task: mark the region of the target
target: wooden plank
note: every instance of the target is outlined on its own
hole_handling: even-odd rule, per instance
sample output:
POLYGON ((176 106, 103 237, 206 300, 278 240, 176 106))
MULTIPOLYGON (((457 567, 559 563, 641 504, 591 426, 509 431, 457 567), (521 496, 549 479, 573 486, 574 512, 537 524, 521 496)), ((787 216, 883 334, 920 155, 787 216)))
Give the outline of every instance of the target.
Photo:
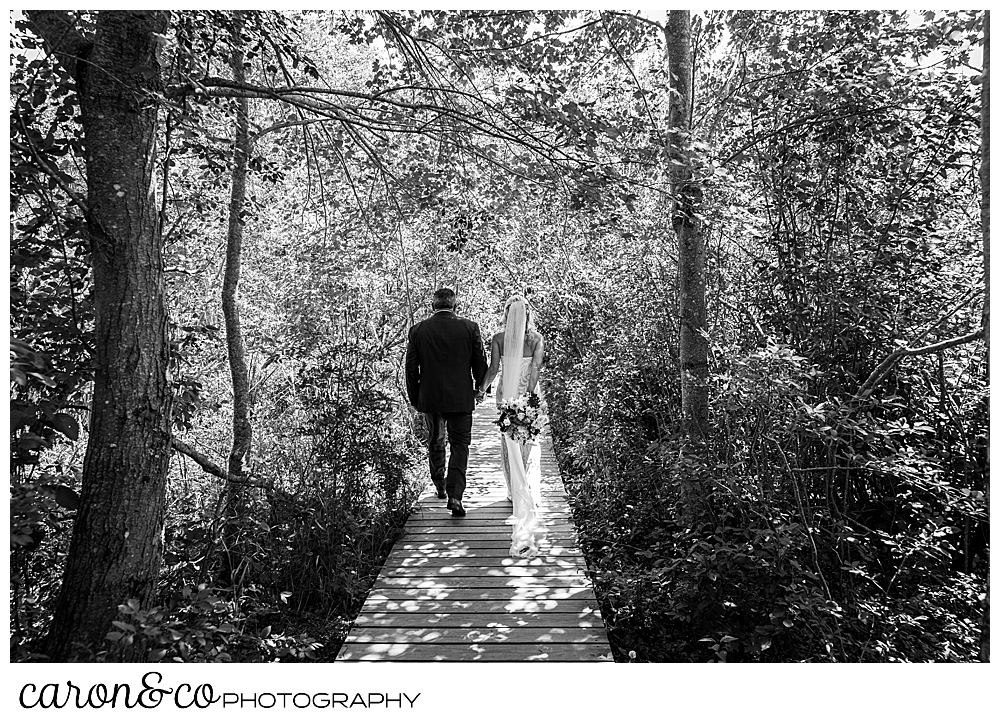
POLYGON ((546 565, 535 567, 528 565, 512 565, 501 567, 491 567, 478 565, 473 561, 466 565, 400 566, 384 569, 379 578, 387 580, 413 577, 424 578, 431 576, 437 577, 444 581, 454 577, 502 580, 523 579, 528 580, 578 578, 585 581, 588 571, 586 567, 575 564, 570 559, 571 564, 558 566, 546 565))
MULTIPOLYGON (((500 522, 492 523, 488 521, 476 520, 469 520, 465 522, 449 524, 417 524, 407 527, 407 534, 420 534, 449 535, 454 534, 457 528, 471 533, 492 532, 506 533, 509 538, 511 534, 511 527, 500 522)), ((575 533, 575 528, 572 524, 568 523, 556 523, 546 526, 546 533, 575 533)))
POLYGON ((570 584, 577 586, 585 586, 589 584, 589 580, 581 574, 568 572, 545 575, 529 576, 454 577, 450 580, 442 578, 413 576, 394 576, 380 579, 380 588, 402 588, 423 590, 432 589, 446 589, 459 586, 470 589, 489 588, 493 587, 500 588, 543 587, 543 586, 560 587, 570 584))
MULTIPOLYGON (((472 519, 506 520, 512 517, 513 513, 511 507, 506 509, 489 507, 479 508, 463 503, 467 511, 467 516, 464 521, 472 519)), ((418 521, 452 519, 451 511, 443 506, 439 509, 432 509, 411 513, 407 523, 418 521)), ((538 516, 542 520, 558 519, 563 520, 572 520, 573 516, 568 508, 547 506, 542 508, 538 516)))
POLYGON ((402 567, 386 571, 384 579, 393 581, 408 580, 435 580, 446 586, 453 580, 455 585, 470 585, 478 587, 489 587, 491 582, 500 587, 510 581, 519 581, 524 582, 536 580, 561 581, 576 579, 583 583, 587 582, 584 569, 579 567, 561 568, 527 568, 498 570, 494 568, 460 567, 440 569, 417 567, 402 567))
MULTIPOLYGON (((479 505, 504 506, 510 507, 513 503, 506 498, 506 492, 498 487, 490 489, 479 489, 468 485, 463 494, 463 502, 468 502, 479 505)), ((539 487, 543 500, 550 500, 568 502, 569 500, 561 481, 559 478, 554 478, 549 481, 543 481, 539 487)), ((444 506, 445 500, 438 498, 436 493, 424 494, 417 499, 418 508, 444 506)))
POLYGON ((586 567, 587 561, 579 551, 573 554, 553 555, 547 552, 529 560, 524 560, 511 556, 504 550, 477 550, 477 552, 488 554, 471 555, 468 550, 454 555, 430 554, 423 552, 410 552, 399 550, 391 554, 382 567, 387 570, 398 567, 426 567, 450 565, 454 567, 468 567, 472 566, 491 567, 516 567, 522 565, 533 567, 543 567, 547 565, 558 567, 567 567, 571 565, 578 567, 586 567))
MULTIPOLYGON (((481 512, 486 511, 501 512, 505 511, 509 514, 512 510, 512 503, 502 498, 477 496, 465 494, 462 500, 466 509, 481 512)), ((544 490, 538 506, 544 509, 550 508, 571 511, 572 509, 567 498, 562 493, 550 493, 544 490)), ((435 499, 421 502, 410 512, 410 517, 429 512, 436 512, 447 513, 446 500, 435 499)))
MULTIPOLYGON (((408 534, 400 538, 397 544, 424 545, 431 543, 436 543, 445 548, 465 546, 472 547, 498 547, 510 549, 511 537, 508 530, 487 529, 467 532, 463 535, 455 535, 441 536, 425 532, 408 534)), ((579 549, 578 539, 573 531, 551 531, 540 542, 540 549, 555 547, 571 547, 579 549)))
POLYGON ((437 626, 409 628, 353 627, 345 643, 433 644, 456 643, 460 644, 485 643, 524 644, 529 643, 545 644, 560 643, 591 643, 606 642, 604 631, 577 627, 505 627, 497 625, 475 629, 437 626))
MULTIPOLYGON (((501 533, 510 539, 513 531, 513 526, 504 518, 471 520, 466 518, 467 522, 455 523, 450 521, 432 520, 414 522, 405 528, 397 542, 413 535, 435 534, 435 539, 450 539, 458 541, 466 540, 466 535, 486 532, 495 533, 501 533)), ((542 539, 549 537, 577 537, 576 527, 572 520, 553 520, 542 528, 544 532, 542 539)))
MULTIPOLYGON (((412 535, 405 533, 400 536, 395 543, 395 547, 407 545, 415 547, 407 547, 402 549, 417 549, 431 545, 439 549, 452 549, 484 547, 510 547, 511 537, 509 527, 502 536, 496 537, 478 538, 473 535, 481 533, 454 534, 443 536, 412 535), (482 540, 495 539, 488 544, 482 540)), ((550 531, 540 543, 549 547, 571 547, 578 548, 576 532, 550 531), (552 540, 556 540, 558 544, 553 544, 552 540)), ((497 530, 491 530, 488 534, 492 535, 497 530)))
POLYGON ((436 611, 363 611, 354 622, 355 627, 366 628, 380 627, 399 628, 426 628, 432 626, 441 627, 481 629, 493 625, 501 625, 513 628, 527 627, 532 628, 601 628, 603 633, 603 622, 598 610, 588 608, 580 612, 558 611, 534 611, 500 610, 503 616, 487 610, 460 610, 456 612, 436 611))
POLYGON ((360 644, 344 645, 338 659, 344 661, 461 662, 614 662, 607 643, 531 644, 499 644, 477 643, 467 645, 455 644, 360 644))
MULTIPOLYGON (((455 521, 460 524, 476 521, 485 521, 505 523, 509 526, 513 523, 513 516, 510 510, 503 511, 499 510, 475 510, 466 505, 467 516, 459 521, 448 513, 435 511, 435 512, 422 514, 409 520, 409 524, 439 524, 443 522, 455 521)), ((547 523, 567 523, 575 524, 575 520, 571 514, 565 511, 554 511, 550 509, 541 511, 536 518, 547 523)))
MULTIPOLYGON (((512 510, 512 503, 501 497, 491 496, 487 497, 465 494, 462 500, 465 507, 472 510, 508 511, 512 510)), ((568 498, 562 493, 543 491, 540 503, 540 507, 572 511, 568 498)), ((411 516, 422 512, 447 511, 446 500, 435 499, 421 501, 411 512, 411 516)))
MULTIPOLYGON (((445 513, 424 514, 411 518, 407 523, 407 527, 444 525, 469 526, 478 524, 501 525, 509 528, 513 526, 514 519, 510 512, 498 513, 490 512, 481 514, 467 508, 467 515, 463 518, 457 518, 445 513)), ((538 515, 537 519, 547 526, 558 525, 571 525, 575 527, 575 520, 571 515, 562 513, 543 513, 538 515)))
POLYGON ((500 561, 508 560, 505 564, 523 563, 527 564, 540 565, 549 559, 555 564, 564 557, 583 557, 582 553, 577 545, 548 543, 539 545, 537 557, 529 558, 514 557, 510 552, 510 539, 492 540, 489 545, 483 540, 482 546, 460 545, 442 545, 438 547, 426 547, 430 542, 418 543, 412 542, 402 543, 414 546, 406 549, 402 548, 394 549, 384 563, 387 565, 392 561, 432 559, 446 560, 478 557, 485 558, 496 558, 500 561))
MULTIPOLYGON (((466 570, 466 575, 486 575, 490 569, 506 576, 521 574, 520 570, 527 568, 526 575, 534 575, 571 570, 575 570, 582 574, 587 572, 587 561, 580 555, 546 558, 545 559, 521 560, 499 557, 486 557, 404 558, 390 558, 382 568, 382 577, 393 577, 397 571, 406 574, 424 571, 446 574, 453 571, 466 570)), ((486 552, 496 552, 496 550, 486 550, 486 552)))
MULTIPOLYGON (((467 502, 478 507, 499 509, 512 507, 512 502, 506 498, 506 493, 501 491, 478 491, 467 488, 463 496, 463 503, 467 502)), ((563 504, 569 505, 569 499, 560 480, 556 480, 549 484, 543 484, 540 488, 542 503, 563 504)), ((418 498, 414 510, 429 509, 434 509, 445 506, 446 500, 439 498, 434 494, 418 498)))
MULTIPOLYGON (((458 545, 435 545, 434 541, 397 543, 397 549, 390 555, 397 556, 424 556, 430 558, 451 559, 465 557, 509 557, 510 539, 487 539, 485 540, 474 540, 458 545)), ((553 558, 582 555, 581 548, 567 540, 556 544, 550 543, 540 545, 540 555, 553 558)))
MULTIPOLYGON (((386 561, 386 566, 392 561, 403 561, 409 559, 438 559, 495 558, 505 560, 514 560, 509 555, 509 541, 506 540, 490 544, 485 540, 482 547, 475 547, 471 545, 451 546, 434 546, 433 543, 397 545, 386 561)), ((544 546, 538 559, 556 559, 566 557, 583 557, 580 548, 573 546, 544 546)))
MULTIPOLYGON (((467 527, 486 526, 506 527, 509 533, 512 528, 514 520, 510 513, 500 514, 479 514, 469 511, 467 516, 460 518, 445 514, 423 515, 409 520, 405 529, 414 529, 422 527, 454 527, 459 530, 467 527)), ((537 519, 547 528, 552 528, 557 526, 570 527, 576 530, 576 523, 572 516, 564 514, 540 514, 537 519)))
MULTIPOLYGON (((504 537, 509 541, 511 537, 511 527, 507 525, 480 525, 463 526, 455 525, 436 525, 416 526, 406 529, 400 539, 433 535, 435 539, 461 542, 467 539, 477 539, 475 535, 489 534, 504 537)), ((576 530, 570 525, 566 525, 561 528, 547 530, 546 538, 577 539, 576 530)))
POLYGON ((374 594, 365 601, 359 620, 365 615, 400 613, 422 614, 426 615, 448 613, 489 613, 494 614, 517 613, 539 613, 601 616, 596 604, 592 598, 573 598, 558 600, 544 598, 540 599, 463 600, 449 599, 440 600, 418 599, 409 599, 395 600, 381 594, 374 594))
MULTIPOLYGON (((509 517, 514 513, 509 502, 502 505, 492 504, 479 504, 474 500, 464 498, 462 501, 468 515, 465 519, 480 517, 499 518, 509 517)), ((407 522, 418 520, 425 517, 435 517, 460 521, 452 515, 445 502, 441 500, 440 504, 430 505, 412 511, 408 517, 407 522)), ((572 511, 566 503, 555 501, 551 506, 543 501, 538 507, 539 512, 543 514, 555 514, 572 517, 572 511)))
POLYGON ((566 558, 556 561, 545 561, 512 559, 506 565, 501 559, 495 564, 484 563, 483 559, 452 559, 441 562, 426 560, 419 562, 413 561, 409 564, 386 564, 383 568, 382 577, 392 577, 414 575, 425 576, 429 573, 443 577, 456 576, 498 576, 502 577, 521 576, 556 575, 571 572, 582 575, 586 573, 587 568, 581 559, 566 558))
POLYGON ((381 586, 377 588, 377 594, 387 600, 403 601, 408 600, 422 601, 427 600, 442 601, 446 600, 473 601, 485 600, 492 601, 513 601, 526 600, 558 601, 580 599, 585 600, 596 606, 596 600, 591 587, 578 581, 572 581, 575 583, 555 586, 528 585, 517 587, 500 587, 482 588, 458 587, 419 587, 411 584, 388 587, 381 586))
MULTIPOLYGON (((436 540, 449 544, 460 544, 470 541, 483 541, 488 540, 507 543, 508 549, 511 542, 510 531, 497 528, 481 529, 474 531, 470 529, 460 535, 450 534, 443 535, 437 532, 425 530, 417 532, 407 532, 401 539, 408 542, 421 544, 431 540, 436 540)), ((576 544, 576 535, 574 530, 557 530, 548 532, 546 540, 551 543, 557 543, 564 546, 568 543, 576 544)))

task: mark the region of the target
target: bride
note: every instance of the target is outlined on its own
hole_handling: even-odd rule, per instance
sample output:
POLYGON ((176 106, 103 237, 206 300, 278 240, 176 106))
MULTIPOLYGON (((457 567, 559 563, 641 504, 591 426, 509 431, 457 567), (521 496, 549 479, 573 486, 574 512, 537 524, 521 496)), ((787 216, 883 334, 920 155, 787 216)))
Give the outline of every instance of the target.
MULTIPOLYGON (((537 394, 540 369, 544 354, 543 338, 534 328, 530 306, 523 296, 515 295, 506 302, 504 313, 505 329, 492 337, 490 366, 478 390, 481 398, 500 370, 500 380, 496 393, 497 402, 512 400, 523 394, 537 394)), ((507 497, 513 504, 511 556, 525 558, 535 557, 545 533, 539 514, 540 494, 540 446, 537 439, 522 445, 501 432, 501 459, 507 490, 507 497)))

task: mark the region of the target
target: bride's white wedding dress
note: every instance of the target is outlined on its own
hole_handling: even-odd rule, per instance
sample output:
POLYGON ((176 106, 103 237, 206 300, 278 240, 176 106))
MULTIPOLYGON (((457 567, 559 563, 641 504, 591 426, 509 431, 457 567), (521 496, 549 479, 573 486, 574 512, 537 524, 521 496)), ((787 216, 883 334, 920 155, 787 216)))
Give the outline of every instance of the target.
MULTIPOLYGON (((522 445, 501 432, 501 461, 508 493, 513 505, 513 515, 507 522, 513 525, 510 553, 513 557, 530 558, 537 556, 540 544, 547 533, 540 519, 540 445, 537 439, 522 445)), ((498 404, 501 400, 516 398, 527 391, 531 368, 532 357, 522 357, 518 371, 516 388, 510 394, 504 390, 504 379, 512 379, 514 375, 501 373, 496 397, 498 404)), ((511 362, 505 355, 500 365, 511 362)))

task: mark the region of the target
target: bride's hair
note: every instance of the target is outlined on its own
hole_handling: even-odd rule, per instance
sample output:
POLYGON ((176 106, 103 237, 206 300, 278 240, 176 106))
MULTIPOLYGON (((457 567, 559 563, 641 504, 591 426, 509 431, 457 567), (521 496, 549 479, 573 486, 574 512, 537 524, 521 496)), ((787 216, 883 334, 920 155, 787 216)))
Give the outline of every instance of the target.
POLYGON ((514 302, 519 300, 523 303, 526 317, 525 332, 525 338, 533 340, 539 335, 535 328, 531 304, 523 295, 514 295, 508 299, 505 303, 503 315, 503 324, 506 325, 507 320, 510 307, 514 302))

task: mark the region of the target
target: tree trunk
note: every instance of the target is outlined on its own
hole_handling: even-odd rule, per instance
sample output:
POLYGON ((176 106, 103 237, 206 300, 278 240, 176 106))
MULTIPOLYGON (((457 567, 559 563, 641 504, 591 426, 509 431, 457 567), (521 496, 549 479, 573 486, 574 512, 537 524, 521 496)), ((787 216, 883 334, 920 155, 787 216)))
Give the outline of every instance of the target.
MULTIPOLYGON (((672 10, 669 14, 667 33, 668 66, 670 81, 670 104, 668 137, 671 185, 673 196, 671 219, 678 243, 678 280, 680 329, 679 360, 680 364, 683 430, 690 446, 700 447, 707 433, 709 421, 708 388, 708 342, 705 334, 707 322, 705 261, 706 257, 703 225, 698 216, 703 194, 700 184, 694 177, 692 165, 691 132, 691 117, 693 102, 693 82, 690 10, 672 10)), ((703 508, 705 497, 696 480, 688 479, 682 491, 689 513, 697 517, 696 511, 703 508)))
MULTIPOLYGON (((244 474, 244 461, 250 450, 252 435, 250 417, 249 380, 244 339, 242 333, 238 302, 238 296, 243 238, 243 209, 245 202, 248 158, 250 149, 248 125, 248 99, 239 97, 237 104, 232 181, 228 229, 225 273, 222 292, 222 302, 233 391, 233 438, 228 463, 228 473, 241 478, 244 474)), ((223 584, 232 584, 242 560, 239 548, 239 538, 245 505, 245 491, 241 485, 228 481, 225 489, 224 526, 221 574, 223 584)), ((235 83, 245 84, 244 57, 242 50, 242 18, 237 11, 234 26, 232 67, 235 83)))
POLYGON ((669 137, 673 202, 671 212, 672 225, 677 237, 680 329, 680 352, 682 404, 685 433, 691 441, 700 441, 706 435, 708 426, 708 344, 705 332, 707 322, 705 260, 706 256, 703 225, 698 217, 703 191, 693 176, 690 121, 693 99, 690 11, 672 10, 669 15, 668 40, 670 87, 669 137))
MULTIPOLYGON (((61 589, 46 645, 51 661, 64 661, 103 645, 119 606, 131 599, 147 607, 155 594, 160 563, 166 477, 170 453, 172 392, 168 380, 168 333, 159 220, 153 180, 160 75, 154 33, 165 33, 170 13, 162 11, 103 11, 97 14, 93 39, 79 36, 65 12, 28 11, 35 28, 76 78, 86 150, 87 223, 91 241, 95 319, 95 375, 90 433, 83 469, 82 492, 61 589)), ((139 646, 115 651, 113 657, 130 660, 143 654, 139 646)))
MULTIPOLYGON (((981 217, 982 227, 985 283, 985 291, 983 323, 987 363, 987 374, 989 374, 989 340, 990 270, 990 127, 989 104, 990 80, 990 12, 986 10, 984 20, 984 38, 983 67, 981 95, 981 126, 982 130, 980 175, 982 199, 981 217)), ((990 596, 989 575, 987 570, 987 586, 981 630, 980 649, 980 662, 989 662, 990 651, 989 632, 990 596)), ((989 480, 989 461, 987 458, 986 483, 987 510, 989 510, 990 489, 989 480)))

